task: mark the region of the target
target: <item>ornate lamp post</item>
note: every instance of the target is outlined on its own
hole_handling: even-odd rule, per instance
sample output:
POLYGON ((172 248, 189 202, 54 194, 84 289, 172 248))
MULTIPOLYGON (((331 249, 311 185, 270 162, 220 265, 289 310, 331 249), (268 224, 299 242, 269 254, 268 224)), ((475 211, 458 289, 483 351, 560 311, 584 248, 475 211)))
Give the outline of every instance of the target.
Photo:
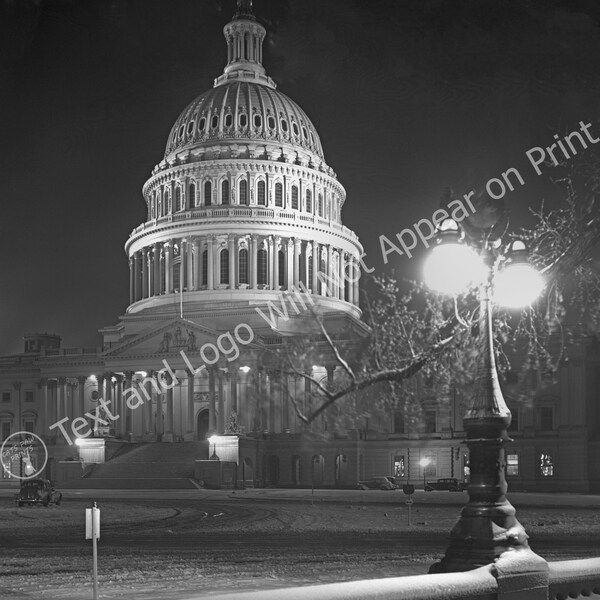
POLYGON ((455 294, 472 284, 479 285, 480 316, 479 327, 480 346, 478 367, 471 407, 464 416, 463 423, 470 455, 470 484, 468 489, 469 499, 451 533, 450 544, 443 559, 431 567, 430 572, 466 571, 491 563, 508 549, 528 549, 527 535, 515 515, 515 510, 506 497, 507 485, 505 477, 505 443, 511 441, 506 431, 511 421, 511 414, 505 402, 499 385, 493 347, 491 296, 513 306, 527 305, 542 291, 543 281, 538 273, 526 262, 526 248, 522 242, 513 242, 504 255, 499 250, 499 239, 494 244, 486 240, 478 246, 479 254, 461 242, 461 235, 457 223, 449 219, 441 223, 439 240, 425 267, 425 281, 432 289, 455 294))

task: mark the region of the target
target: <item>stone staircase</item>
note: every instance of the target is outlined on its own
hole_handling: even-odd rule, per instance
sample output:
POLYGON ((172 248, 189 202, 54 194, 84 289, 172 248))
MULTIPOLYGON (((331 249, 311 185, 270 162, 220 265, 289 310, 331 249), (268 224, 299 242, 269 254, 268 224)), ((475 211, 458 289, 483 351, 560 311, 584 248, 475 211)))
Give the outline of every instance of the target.
POLYGON ((61 488, 70 489, 192 489, 196 487, 193 481, 195 460, 208 458, 208 442, 185 442, 171 443, 149 442, 147 443, 124 443, 108 462, 91 466, 81 479, 71 480, 61 484, 61 488))

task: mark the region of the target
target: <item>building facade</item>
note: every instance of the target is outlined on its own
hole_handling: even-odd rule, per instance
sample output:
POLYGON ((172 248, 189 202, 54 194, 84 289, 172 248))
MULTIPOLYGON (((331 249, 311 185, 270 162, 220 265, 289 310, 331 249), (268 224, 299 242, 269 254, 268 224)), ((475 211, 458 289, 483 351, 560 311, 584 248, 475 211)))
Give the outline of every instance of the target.
MULTIPOLYGON (((302 486, 353 486, 357 480, 377 475, 393 475, 418 484, 425 478, 468 477, 468 453, 462 442, 462 415, 467 407, 456 399, 426 401, 422 428, 413 432, 393 409, 375 411, 366 421, 347 414, 342 428, 331 410, 309 428, 299 418, 297 408, 309 414, 314 397, 309 380, 285 372, 277 358, 291 339, 311 332, 317 313, 337 340, 361 339, 368 334, 359 309, 360 241, 341 221, 346 192, 325 159, 318 133, 303 109, 277 89, 262 65, 262 45, 266 31, 253 15, 250 2, 240 1, 234 18, 224 27, 228 63, 210 90, 197 97, 181 113, 168 136, 165 153, 142 189, 147 214, 125 243, 130 271, 130 306, 116 324, 101 329, 102 348, 63 349, 58 335, 37 333, 24 336, 24 353, 0 358, 0 433, 4 442, 16 432, 29 430, 44 439, 52 458, 77 457, 76 438, 104 437, 125 442, 173 443, 205 439, 209 435, 237 434, 235 448, 224 442, 222 452, 239 464, 241 481, 261 485, 302 486)), ((513 409, 513 442, 507 451, 509 484, 516 489, 596 489, 600 484, 600 447, 591 434, 600 424, 600 411, 596 408, 598 355, 591 343, 559 373, 559 382, 534 407, 513 409)), ((340 368, 326 343, 315 338, 310 358, 294 367, 332 386, 340 368)), ((2 478, 12 478, 4 468, 2 478)))

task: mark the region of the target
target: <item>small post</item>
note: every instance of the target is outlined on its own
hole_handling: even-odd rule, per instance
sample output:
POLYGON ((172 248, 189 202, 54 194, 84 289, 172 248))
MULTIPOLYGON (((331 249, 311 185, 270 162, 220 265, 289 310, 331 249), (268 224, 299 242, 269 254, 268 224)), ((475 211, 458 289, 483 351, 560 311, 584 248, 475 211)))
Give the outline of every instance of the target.
POLYGON ((407 500, 405 502, 408 508, 408 527, 411 527, 412 524, 411 519, 411 512, 413 501, 412 497, 411 497, 415 490, 414 485, 406 483, 408 484, 403 485, 403 490, 404 494, 408 496, 407 500))
POLYGON ((97 541, 100 536, 100 510, 97 506, 97 504, 94 500, 93 507, 86 509, 86 539, 92 539, 93 559, 93 569, 92 573, 93 583, 93 600, 98 600, 98 581, 97 558, 97 541))

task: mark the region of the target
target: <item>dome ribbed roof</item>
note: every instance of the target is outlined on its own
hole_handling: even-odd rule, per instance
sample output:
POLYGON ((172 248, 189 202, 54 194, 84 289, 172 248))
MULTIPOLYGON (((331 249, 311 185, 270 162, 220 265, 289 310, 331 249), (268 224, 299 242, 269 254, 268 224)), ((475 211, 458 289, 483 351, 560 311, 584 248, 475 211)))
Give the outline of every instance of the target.
POLYGON ((323 158, 323 153, 319 137, 314 126, 303 110, 286 95, 268 86, 247 81, 237 81, 224 83, 204 93, 190 103, 175 122, 168 139, 165 156, 184 149, 190 149, 207 141, 246 141, 287 143, 293 146, 298 146, 323 158))

